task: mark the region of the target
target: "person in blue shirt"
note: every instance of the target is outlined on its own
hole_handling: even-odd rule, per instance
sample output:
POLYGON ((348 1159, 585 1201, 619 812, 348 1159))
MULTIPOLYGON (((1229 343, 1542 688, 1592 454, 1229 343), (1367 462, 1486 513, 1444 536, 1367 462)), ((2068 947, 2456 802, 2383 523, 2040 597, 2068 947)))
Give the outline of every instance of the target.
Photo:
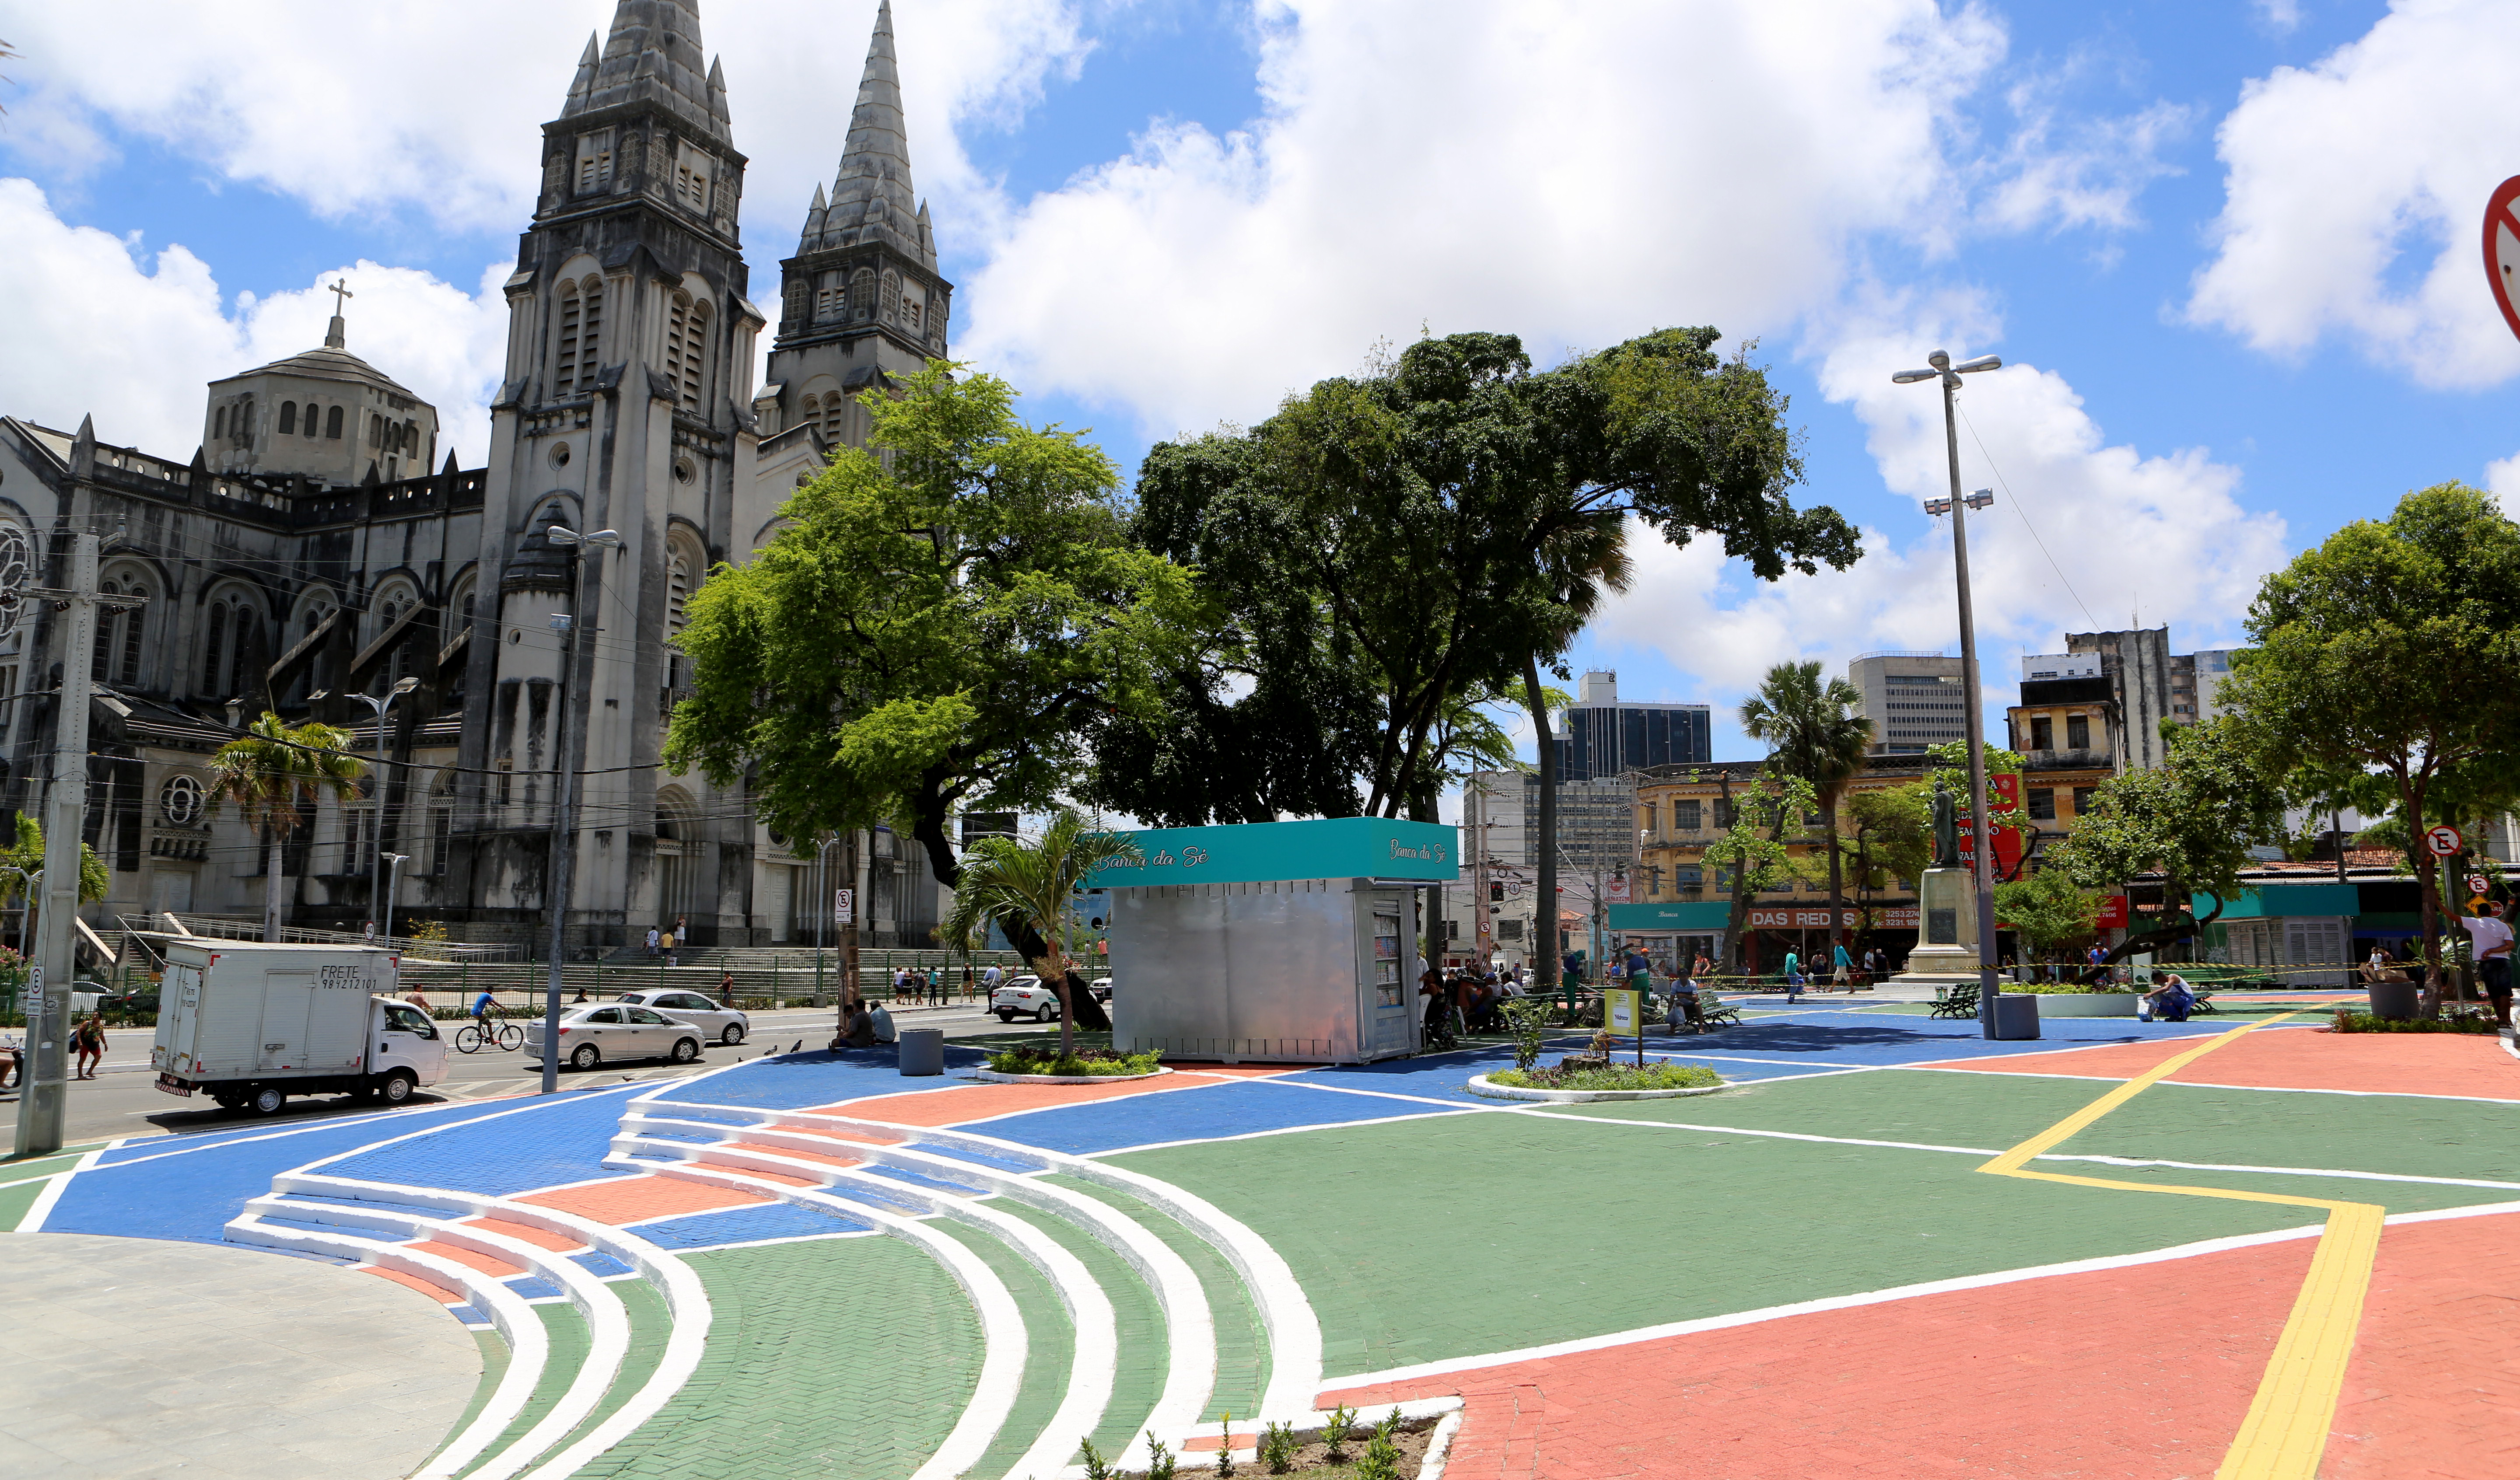
POLYGON ((496 1007, 494 994, 485 989, 476 999, 472 1013, 475 1020, 476 1027, 486 1039, 492 1032, 488 1020, 489 1014, 496 1007))
POLYGON ((1788 1003, 1797 1002, 1804 979, 1801 967, 1801 961, 1798 952, 1789 949, 1784 956, 1781 975, 1786 988, 1788 1003))
POLYGON ((1834 983, 1851 994, 1855 991, 1852 958, 1842 942, 1833 946, 1834 983))

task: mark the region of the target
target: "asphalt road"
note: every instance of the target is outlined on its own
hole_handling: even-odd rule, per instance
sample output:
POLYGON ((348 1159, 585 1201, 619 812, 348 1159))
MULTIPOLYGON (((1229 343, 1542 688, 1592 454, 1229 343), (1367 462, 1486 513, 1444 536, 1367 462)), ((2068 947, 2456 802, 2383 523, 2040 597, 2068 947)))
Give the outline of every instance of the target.
MULTIPOLYGON (((227 1112, 200 1098, 176 1098, 157 1089, 149 1061, 154 1030, 116 1029, 108 1033, 108 1052, 97 1079, 69 1083, 65 1144, 219 1130, 259 1119, 248 1112, 227 1112)), ((608 1065, 587 1075, 563 1070, 563 1087, 682 1077, 739 1060, 829 1042, 835 1017, 832 1009, 800 1009, 752 1014, 750 1039, 735 1050, 711 1045, 697 1064, 681 1067, 666 1064, 608 1065)), ((458 1023, 441 1024, 450 1044, 448 1074, 436 1085, 414 1095, 411 1104, 469 1100, 529 1092, 539 1087, 540 1064, 521 1053, 487 1051, 469 1055, 452 1051, 452 1035, 458 1023)), ((1021 1018, 1010 1028, 974 1006, 906 1008, 894 1013, 896 1026, 943 1027, 949 1038, 1057 1031, 1057 1024, 1037 1026, 1021 1018)), ((295 1123, 376 1111, 380 1107, 331 1096, 290 1100, 272 1122, 295 1123)), ((0 1157, 14 1143, 19 1097, 14 1086, 0 1095, 0 1157)))

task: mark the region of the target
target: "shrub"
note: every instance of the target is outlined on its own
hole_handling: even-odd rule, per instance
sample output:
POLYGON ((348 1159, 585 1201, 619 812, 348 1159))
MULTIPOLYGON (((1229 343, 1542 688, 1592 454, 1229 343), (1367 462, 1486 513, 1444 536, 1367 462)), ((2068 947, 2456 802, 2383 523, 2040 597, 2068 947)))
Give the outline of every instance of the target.
POLYGON ((1399 1480, 1398 1470, 1399 1453, 1391 1437, 1399 1422, 1400 1414, 1396 1406, 1383 1420, 1374 1425, 1372 1435, 1356 1468, 1356 1480, 1399 1480))
POLYGON ((1088 1480, 1110 1480, 1110 1472, 1107 1461, 1098 1451, 1089 1435, 1080 1441, 1080 1448, 1083 1458, 1083 1466, 1088 1480))
POLYGON ((2408 1019, 2376 1017, 2366 1011, 2341 1008, 2336 1013, 2332 1030, 2339 1033, 2451 1033, 2492 1035, 2498 1029, 2491 1016, 2479 1010, 2447 1011, 2437 1019, 2408 1019))
POLYGON ((1500 1071, 1487 1077, 1491 1083, 1510 1087, 1566 1090, 1641 1090, 1713 1088, 1724 1083, 1719 1073, 1704 1065, 1655 1061, 1641 1069, 1631 1064, 1571 1070, 1540 1068, 1500 1071))
POLYGON ((1544 999, 1526 996, 1508 999, 1501 1009, 1512 1039, 1517 1070, 1529 1070, 1540 1056, 1556 1009, 1554 1005, 1544 999))
POLYGON ((991 1053, 987 1059, 990 1069, 1003 1073, 1071 1076, 1118 1076, 1149 1074, 1159 1066, 1159 1050, 1125 1055, 1085 1049, 1061 1057, 1058 1053, 1027 1046, 1019 1046, 991 1053))
POLYGON ((1223 1480, 1229 1480, 1235 1470, 1232 1455, 1231 1412, 1223 1413, 1220 1420, 1221 1444, 1215 1462, 1215 1473, 1223 1480))
POLYGON ((1148 1436, 1150 1445, 1148 1464, 1146 1473, 1147 1480, 1175 1480, 1176 1460, 1166 1445, 1153 1439, 1150 1431, 1148 1436))
POLYGON ((1343 1463, 1347 1457, 1343 1446, 1350 1437, 1356 1411, 1342 1403, 1331 1413, 1323 1430, 1322 1437, 1326 1452, 1323 1458, 1329 1463, 1343 1463))
POLYGON ((1280 1420, 1267 1424, 1257 1447, 1257 1458, 1274 1476, 1288 1473, 1298 1451, 1298 1445, 1291 1420, 1280 1420))

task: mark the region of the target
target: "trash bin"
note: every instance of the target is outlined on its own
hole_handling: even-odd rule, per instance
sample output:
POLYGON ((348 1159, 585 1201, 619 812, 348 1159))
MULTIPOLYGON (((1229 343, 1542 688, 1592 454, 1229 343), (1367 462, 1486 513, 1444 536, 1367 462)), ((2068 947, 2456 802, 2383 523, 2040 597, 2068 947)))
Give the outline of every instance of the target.
POLYGON ((2367 983, 2368 1006, 2371 1015, 2377 1018, 2411 1019, 2417 1014, 2419 984, 2413 981, 2394 981, 2382 980, 2367 983))
POLYGON ((1994 999, 1993 1036, 1996 1040, 2008 1041, 2037 1040, 2041 1038, 2037 995, 2007 993, 1994 999))
POLYGON ((899 1073, 904 1076, 934 1076, 943 1074, 944 1060, 943 1049, 944 1039, 943 1030, 938 1028, 906 1028, 899 1032, 898 1054, 899 1073))

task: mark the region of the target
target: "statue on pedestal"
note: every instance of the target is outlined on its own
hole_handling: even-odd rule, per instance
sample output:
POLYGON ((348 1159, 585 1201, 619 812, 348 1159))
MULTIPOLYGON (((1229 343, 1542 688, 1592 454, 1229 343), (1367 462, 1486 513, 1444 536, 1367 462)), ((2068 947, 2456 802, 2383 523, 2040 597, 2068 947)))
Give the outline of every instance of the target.
POLYGON ((1960 864, 1956 804, 1953 794, 1947 788, 1937 787, 1932 795, 1932 810, 1935 844, 1933 868, 1958 868, 1960 864))

